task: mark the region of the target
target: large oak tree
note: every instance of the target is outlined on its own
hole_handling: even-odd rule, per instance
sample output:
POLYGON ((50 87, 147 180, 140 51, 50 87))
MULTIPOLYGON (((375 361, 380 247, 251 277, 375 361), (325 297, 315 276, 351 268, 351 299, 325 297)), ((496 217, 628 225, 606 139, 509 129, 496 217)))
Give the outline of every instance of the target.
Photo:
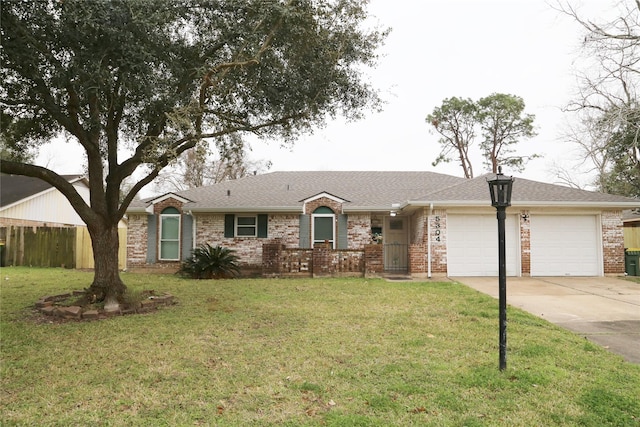
POLYGON ((0 95, 3 143, 12 149, 29 148, 62 134, 81 145, 85 151, 90 189, 90 204, 86 203, 69 183, 54 171, 7 157, 0 160, 1 172, 37 177, 49 183, 63 193, 87 225, 94 249, 95 275, 89 290, 99 299, 115 305, 126 289, 118 273, 118 225, 131 201, 166 165, 204 140, 215 140, 230 134, 247 132, 284 142, 325 123, 327 119, 342 114, 355 120, 366 110, 381 105, 376 91, 364 80, 363 66, 375 66, 376 52, 387 32, 365 27, 366 3, 360 0, 248 0, 226 1, 202 0, 117 0, 103 1, 63 0, 19 1, 3 0, 1 4, 0 95), (120 198, 123 182, 133 176, 139 177, 120 198))

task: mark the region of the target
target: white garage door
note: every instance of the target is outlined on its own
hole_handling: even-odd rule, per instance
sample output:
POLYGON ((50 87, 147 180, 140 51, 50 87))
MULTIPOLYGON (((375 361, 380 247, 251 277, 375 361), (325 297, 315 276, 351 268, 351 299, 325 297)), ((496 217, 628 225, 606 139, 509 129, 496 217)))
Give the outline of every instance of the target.
MULTIPOLYGON (((449 214, 447 218, 447 263, 449 276, 498 276, 498 228, 496 215, 459 215, 449 214)), ((517 216, 508 214, 505 222, 506 238, 506 265, 507 275, 514 276, 519 274, 518 256, 519 252, 519 236, 517 224, 517 216)))
POLYGON ((597 228, 597 217, 593 215, 576 216, 564 215, 532 215, 530 240, 531 248, 531 276, 597 276, 601 275, 601 254, 597 228))

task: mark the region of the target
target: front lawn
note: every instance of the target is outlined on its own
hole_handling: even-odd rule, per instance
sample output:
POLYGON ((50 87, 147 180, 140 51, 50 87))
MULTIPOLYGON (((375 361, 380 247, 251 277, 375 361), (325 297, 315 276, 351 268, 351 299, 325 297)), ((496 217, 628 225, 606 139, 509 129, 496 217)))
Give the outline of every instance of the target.
POLYGON ((458 284, 447 282, 390 282, 364 279, 254 280, 195 281, 168 275, 123 274, 124 281, 134 290, 152 289, 174 294, 180 303, 151 314, 125 316, 90 322, 44 323, 33 318, 33 304, 42 296, 89 286, 93 273, 59 269, 9 268, 1 269, 1 368, 0 425, 241 426, 247 425, 370 426, 409 425, 442 426, 530 426, 535 425, 638 426, 640 422, 640 366, 629 363, 582 338, 517 309, 509 308, 508 370, 498 371, 498 301, 458 284))

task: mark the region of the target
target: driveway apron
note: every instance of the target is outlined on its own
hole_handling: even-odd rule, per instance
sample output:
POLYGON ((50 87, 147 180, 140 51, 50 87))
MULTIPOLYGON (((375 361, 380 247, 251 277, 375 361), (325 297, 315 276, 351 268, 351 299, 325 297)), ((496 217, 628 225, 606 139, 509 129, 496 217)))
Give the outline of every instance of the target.
MULTIPOLYGON (((609 277, 508 277, 507 281, 507 303, 513 306, 545 319, 559 326, 572 331, 620 355, 627 361, 640 364, 640 284, 619 278, 609 277)), ((451 279, 498 299, 498 277, 459 277, 451 279)))

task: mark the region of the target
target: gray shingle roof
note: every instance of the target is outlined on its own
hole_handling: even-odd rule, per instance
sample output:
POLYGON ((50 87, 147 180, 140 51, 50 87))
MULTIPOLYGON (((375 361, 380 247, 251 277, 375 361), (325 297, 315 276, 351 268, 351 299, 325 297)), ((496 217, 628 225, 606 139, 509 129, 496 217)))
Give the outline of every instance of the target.
MULTIPOLYGON (((0 174, 0 207, 4 207, 12 204, 52 188, 52 185, 38 178, 19 175, 0 174)), ((82 177, 84 175, 60 175, 68 181, 72 182, 82 177)))
MULTIPOLYGON (((344 205, 345 211, 388 210, 394 204, 404 205, 409 201, 415 204, 442 203, 486 206, 490 199, 486 179, 488 175, 469 180, 463 178, 431 172, 355 171, 318 171, 314 172, 276 172, 248 177, 174 193, 193 202, 184 204, 184 210, 203 211, 301 211, 302 201, 324 192, 348 201, 344 205)), ((605 204, 630 206, 634 203, 633 199, 587 191, 556 185, 516 178, 513 194, 513 203, 532 204, 557 203, 570 205, 576 202, 595 205, 605 204)), ((141 211, 156 198, 133 202, 129 211, 141 211)))
MULTIPOLYGON (((591 203, 595 205, 611 203, 635 203, 640 207, 640 201, 620 196, 572 188, 565 186, 534 181, 516 177, 513 186, 512 205, 533 204, 563 204, 571 205, 577 203, 591 203)), ((490 199, 487 180, 496 176, 491 174, 487 174, 470 180, 466 180, 456 185, 434 192, 429 193, 417 199, 438 202, 485 202, 490 199)))
POLYGON ((627 210, 623 212, 623 222, 630 222, 628 223, 636 222, 640 222, 640 205, 638 208, 627 210))

